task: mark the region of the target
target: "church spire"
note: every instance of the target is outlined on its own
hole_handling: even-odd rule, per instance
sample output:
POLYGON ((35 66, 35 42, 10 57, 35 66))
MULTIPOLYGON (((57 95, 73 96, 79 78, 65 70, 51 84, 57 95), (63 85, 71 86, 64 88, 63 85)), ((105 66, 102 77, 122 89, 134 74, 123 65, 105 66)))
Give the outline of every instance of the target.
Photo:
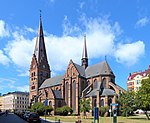
POLYGON ((40 19, 38 32, 36 42, 34 53, 37 59, 38 64, 42 58, 43 59, 44 58, 47 62, 47 57, 45 45, 44 38, 43 30, 42 23, 41 12, 40 15, 40 19))
POLYGON ((38 101, 39 89, 39 88, 46 79, 50 78, 51 74, 50 67, 48 63, 46 51, 44 39, 44 37, 42 25, 41 10, 40 12, 40 19, 38 32, 37 36, 36 43, 33 56, 32 59, 30 67, 30 104, 34 104, 33 103, 38 101))
POLYGON ((82 66, 86 69, 88 66, 88 57, 87 53, 86 40, 86 34, 84 37, 84 45, 83 49, 82 60, 81 58, 82 62, 82 66))

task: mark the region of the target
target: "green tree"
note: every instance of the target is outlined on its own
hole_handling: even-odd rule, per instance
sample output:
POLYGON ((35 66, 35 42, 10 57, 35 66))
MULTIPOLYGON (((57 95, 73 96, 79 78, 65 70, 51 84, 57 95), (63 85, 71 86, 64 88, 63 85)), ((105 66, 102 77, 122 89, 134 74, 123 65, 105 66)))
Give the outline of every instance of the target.
POLYGON ((90 105, 90 99, 86 99, 84 98, 80 100, 80 112, 82 113, 83 111, 84 116, 86 116, 86 112, 89 112, 91 108, 90 105))
POLYGON ((57 114, 65 116, 67 116, 70 111, 70 114, 74 113, 73 112, 72 108, 68 106, 64 106, 56 109, 57 114))
POLYGON ((106 112, 110 111, 109 110, 109 106, 104 106, 106 107, 103 106, 101 107, 100 108, 100 116, 104 116, 106 112))
POLYGON ((44 115, 44 114, 46 110, 48 114, 49 113, 54 109, 50 106, 44 106, 44 104, 40 102, 38 102, 34 104, 31 106, 31 111, 36 112, 40 115, 44 115))
POLYGON ((146 115, 148 120, 150 120, 149 115, 148 117, 147 111, 150 110, 150 76, 149 74, 149 78, 144 80, 142 80, 141 84, 142 84, 140 89, 139 90, 136 95, 136 103, 137 107, 138 107, 143 110, 145 111, 145 115, 146 115))
POLYGON ((53 110, 54 109, 50 106, 45 106, 44 108, 46 112, 46 114, 49 113, 50 114, 53 110))
POLYGON ((117 102, 120 104, 118 105, 122 108, 120 108, 122 115, 127 117, 128 116, 132 114, 133 114, 133 109, 134 111, 136 107, 135 104, 135 93, 133 92, 128 92, 120 94, 117 100, 117 102))

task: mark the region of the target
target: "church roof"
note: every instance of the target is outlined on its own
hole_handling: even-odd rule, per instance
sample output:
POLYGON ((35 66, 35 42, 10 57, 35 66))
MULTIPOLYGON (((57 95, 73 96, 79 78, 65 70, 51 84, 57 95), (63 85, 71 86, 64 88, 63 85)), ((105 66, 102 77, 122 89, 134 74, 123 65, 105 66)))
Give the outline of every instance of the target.
POLYGON ((58 85, 60 85, 64 77, 64 75, 59 75, 61 76, 56 76, 45 80, 42 84, 39 89, 46 88, 46 87, 50 87, 58 85))
MULTIPOLYGON (((101 91, 101 96, 112 96, 116 95, 115 91, 111 89, 103 89, 102 92, 101 91)), ((98 90, 97 88, 95 89, 93 89, 90 93, 85 96, 87 97, 96 96, 98 94, 95 92, 100 91, 102 90, 98 90)))
POLYGON ((87 67, 85 72, 86 76, 86 78, 92 77, 100 75, 114 75, 110 67, 107 62, 108 61, 104 61, 97 64, 92 65, 94 66, 89 66, 87 67))
POLYGON ((107 95, 112 96, 116 95, 116 92, 114 90, 110 89, 104 89, 102 92, 101 96, 109 96, 107 95))
POLYGON ((62 95, 61 91, 57 90, 53 90, 54 95, 56 99, 62 99, 62 95))
POLYGON ((81 66, 75 63, 73 63, 80 75, 80 76, 85 77, 86 77, 85 74, 85 69, 81 66))

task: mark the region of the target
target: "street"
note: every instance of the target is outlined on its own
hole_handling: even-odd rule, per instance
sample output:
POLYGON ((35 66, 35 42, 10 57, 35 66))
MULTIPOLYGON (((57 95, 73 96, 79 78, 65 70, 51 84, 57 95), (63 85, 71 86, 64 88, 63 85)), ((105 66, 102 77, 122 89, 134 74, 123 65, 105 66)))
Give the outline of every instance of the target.
POLYGON ((28 123, 16 115, 12 113, 10 113, 6 116, 5 114, 1 116, 0 117, 0 123, 28 123))
MULTIPOLYGON (((10 113, 6 116, 5 114, 0 116, 0 123, 28 123, 28 122, 22 119, 16 115, 12 113, 10 113)), ((42 122, 40 123, 54 123, 56 122, 51 122, 42 120, 42 122)))

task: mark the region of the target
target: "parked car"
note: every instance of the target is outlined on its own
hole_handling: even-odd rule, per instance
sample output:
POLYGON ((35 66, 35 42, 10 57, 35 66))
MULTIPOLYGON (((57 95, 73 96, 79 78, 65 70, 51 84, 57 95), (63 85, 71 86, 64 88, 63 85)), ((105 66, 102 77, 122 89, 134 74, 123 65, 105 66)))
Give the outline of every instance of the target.
POLYGON ((30 113, 29 111, 26 111, 24 114, 23 118, 24 120, 28 120, 30 113))
POLYGON ((39 113, 32 112, 33 113, 30 113, 27 121, 29 122, 27 123, 41 123, 41 120, 38 114, 39 113))

